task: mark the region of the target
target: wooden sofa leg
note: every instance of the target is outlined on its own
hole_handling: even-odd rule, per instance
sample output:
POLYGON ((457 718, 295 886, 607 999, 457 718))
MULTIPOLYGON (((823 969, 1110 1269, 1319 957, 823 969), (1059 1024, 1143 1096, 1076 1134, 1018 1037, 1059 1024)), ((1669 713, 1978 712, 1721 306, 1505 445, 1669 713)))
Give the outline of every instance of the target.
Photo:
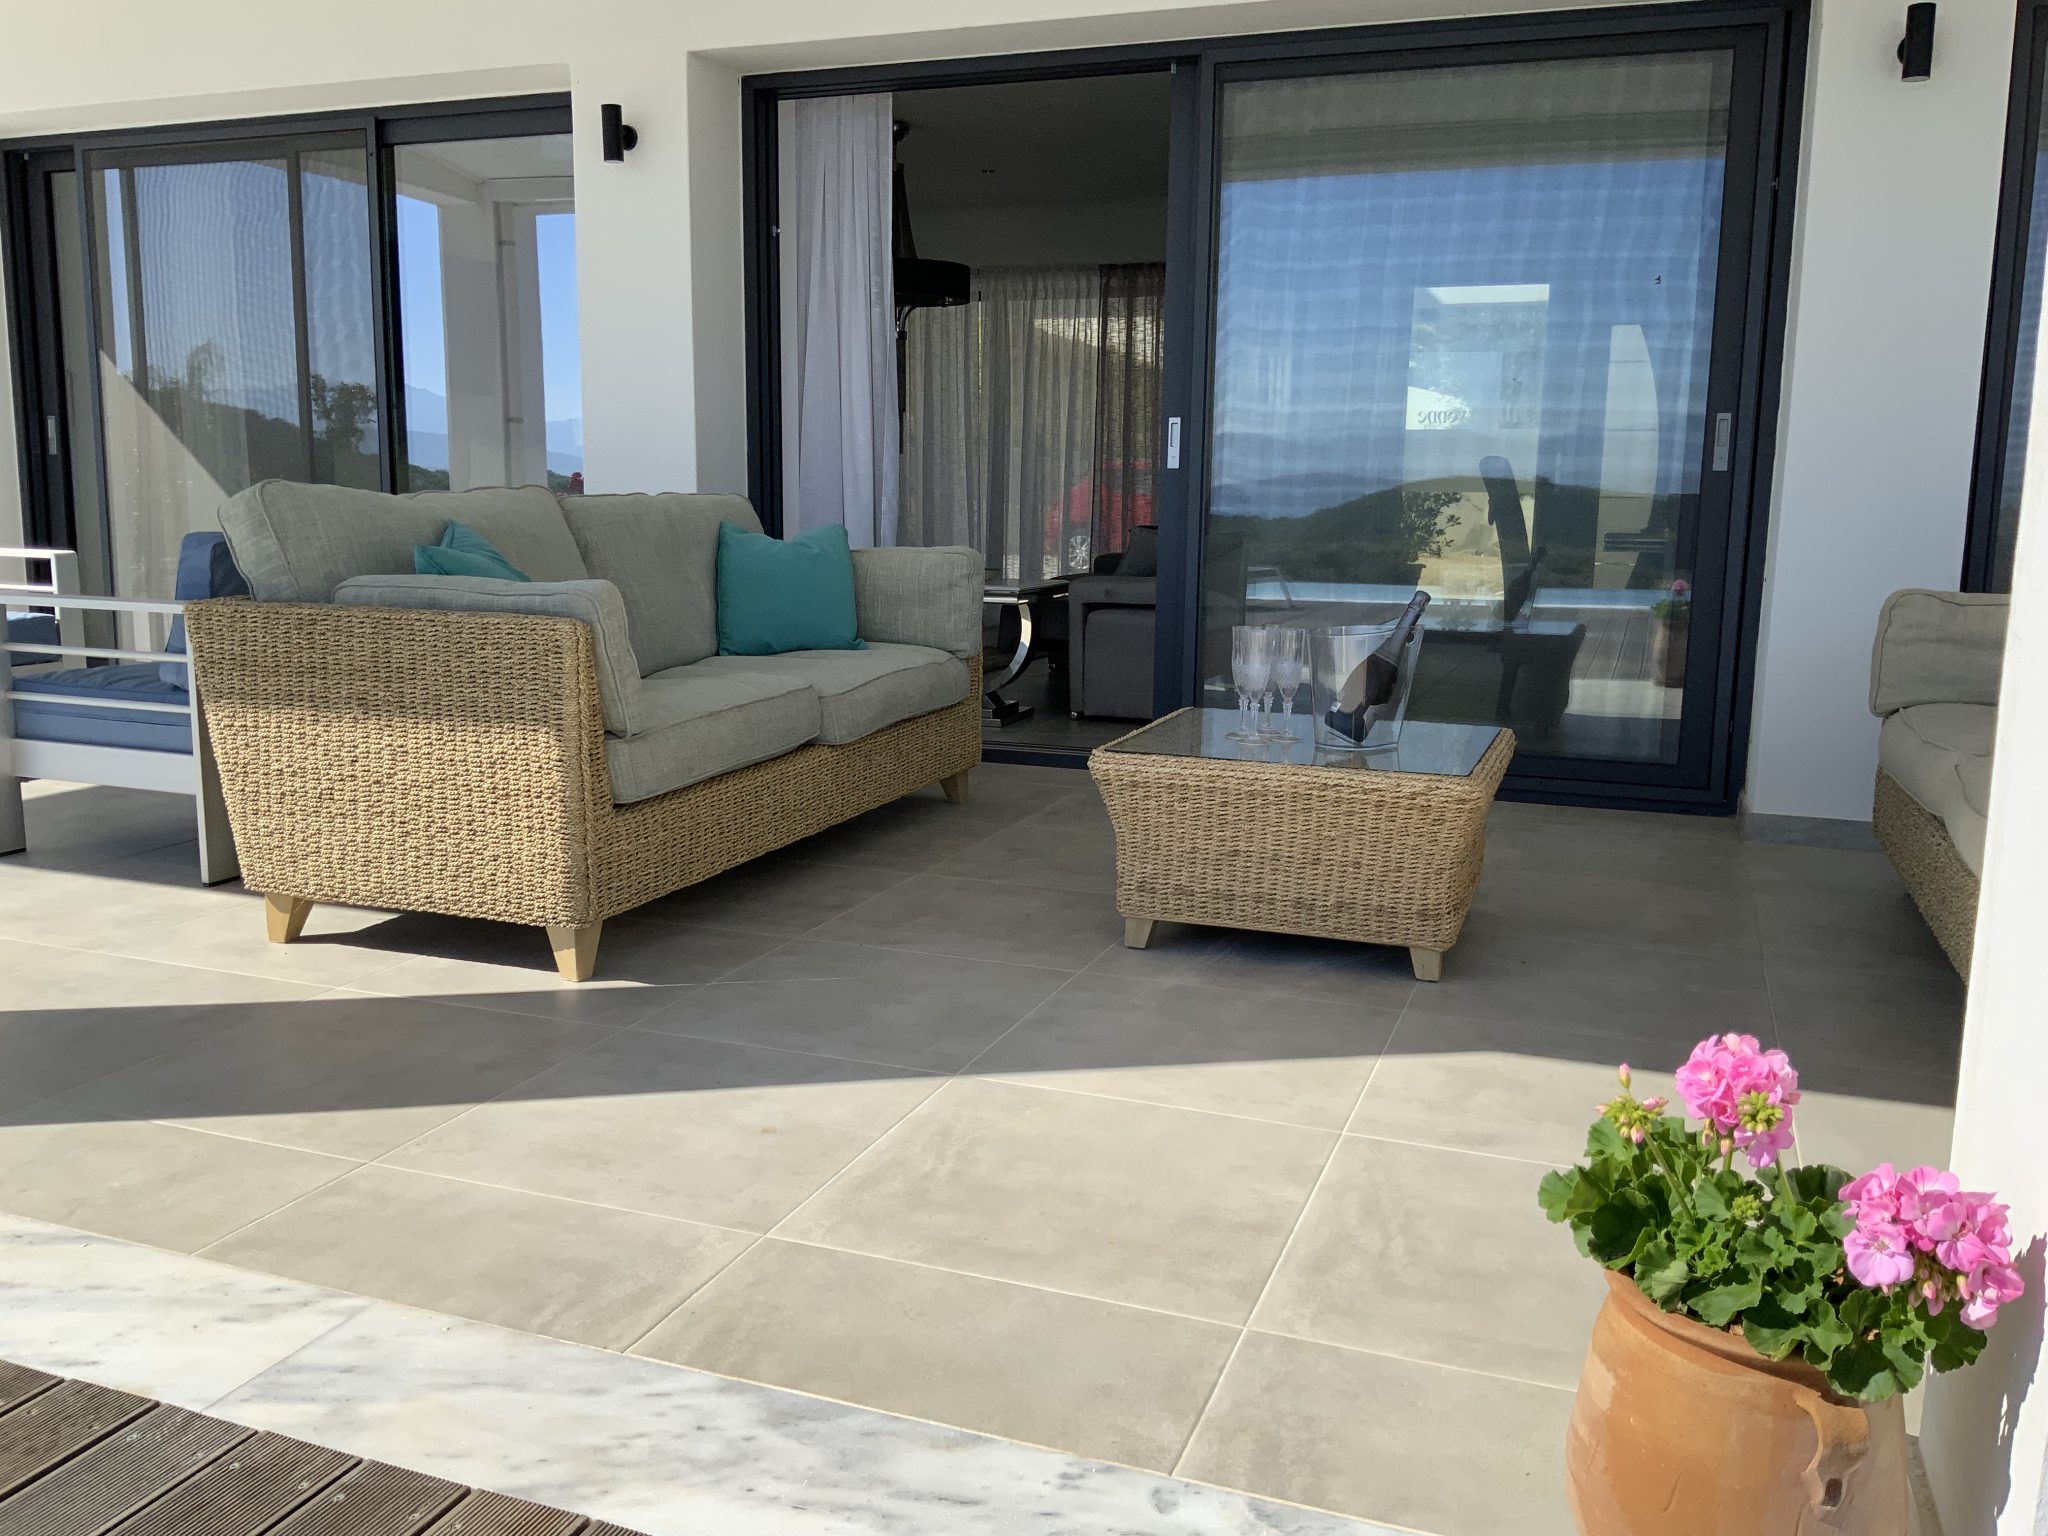
POLYGON ((1437 982, 1441 980, 1443 953, 1439 951, 1416 947, 1411 947, 1409 951, 1414 976, 1420 981, 1437 982))
POLYGON ((559 973, 565 981, 580 982, 588 980, 592 976, 603 923, 599 921, 581 925, 549 925, 547 931, 559 973))
POLYGON ((264 897, 265 919, 269 941, 276 944, 290 943, 299 937, 314 903, 309 899, 265 893, 264 897))
POLYGON ((963 770, 957 773, 947 776, 940 781, 942 789, 948 801, 954 804, 963 805, 969 802, 969 774, 971 770, 963 770))

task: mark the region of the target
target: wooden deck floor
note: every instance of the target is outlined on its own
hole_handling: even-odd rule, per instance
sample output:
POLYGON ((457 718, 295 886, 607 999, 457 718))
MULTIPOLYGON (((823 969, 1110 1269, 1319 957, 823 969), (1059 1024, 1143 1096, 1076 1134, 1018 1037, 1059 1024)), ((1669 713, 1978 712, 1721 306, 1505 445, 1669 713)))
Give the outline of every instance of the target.
POLYGON ((0 1362, 0 1536, 636 1536, 620 1527, 249 1428, 114 1390, 0 1362))

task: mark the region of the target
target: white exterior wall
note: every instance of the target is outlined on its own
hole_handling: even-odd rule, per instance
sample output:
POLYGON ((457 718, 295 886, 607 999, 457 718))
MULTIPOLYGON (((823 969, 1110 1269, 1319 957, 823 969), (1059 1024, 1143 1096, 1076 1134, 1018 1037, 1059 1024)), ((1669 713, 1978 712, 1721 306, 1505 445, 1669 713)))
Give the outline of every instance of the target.
POLYGON ((2044 1317, 2048 1317, 2048 1122, 2040 1098, 2048 1077, 2048 1031, 2042 1027, 2038 948, 2041 922, 2048 913, 2048 804, 2039 791, 2048 771, 2048 490, 2036 481, 2027 492, 2027 518, 2019 544, 1998 729, 1983 883, 1965 1030, 1951 1164, 1968 1188, 1994 1191, 2010 1203, 2015 1255, 2028 1292, 2020 1302, 2004 1308, 1981 1359, 1969 1370, 1929 1382, 1920 1445, 1946 1532, 1954 1536, 2041 1536, 2048 1528, 2048 1350, 2044 1350, 2044 1317))
MULTIPOLYGON (((348 25, 309 36, 303 11, 263 0, 102 0, 94 6, 28 7, 8 25, 12 56, 35 61, 0 86, 0 136, 563 89, 573 92, 587 484, 593 489, 742 489, 745 473, 738 82, 743 72, 1549 8, 1538 0, 1115 0, 1124 10, 1091 15, 1087 0, 982 0, 971 28, 945 0, 877 0, 854 8, 818 0, 759 0, 753 5, 678 5, 657 0, 590 0, 568 12, 545 0, 357 0, 348 25), (605 100, 622 102, 642 141, 623 166, 601 162, 596 117, 605 100)), ((1954 586, 1960 567, 2012 29, 2011 0, 1950 0, 1941 7, 1934 80, 1903 85, 1893 56, 1904 5, 1816 0, 1795 267, 1748 801, 1760 813, 1866 818, 1876 733, 1862 706, 1868 642, 1883 595, 1901 585, 1954 586)), ((16 478, 0 473, 0 528, 16 520, 16 478)), ((0 377, 0 439, 12 419, 0 377)))
POLYGON ((1883 598, 1903 586, 1953 589, 1960 585, 2016 10, 2009 0, 1950 0, 1939 7, 1933 78, 1904 84, 1894 52, 1903 29, 1904 5, 1858 0, 1817 0, 1812 33, 1777 456, 1746 806, 1761 814, 1868 820, 1878 729, 1866 706, 1870 647, 1883 598))

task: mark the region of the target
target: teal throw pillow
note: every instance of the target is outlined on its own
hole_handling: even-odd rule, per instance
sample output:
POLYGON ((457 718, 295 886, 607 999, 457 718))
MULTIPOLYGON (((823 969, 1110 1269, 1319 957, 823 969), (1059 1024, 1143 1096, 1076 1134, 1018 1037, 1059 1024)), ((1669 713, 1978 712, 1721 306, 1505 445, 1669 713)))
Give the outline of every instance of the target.
POLYGON ((844 526, 830 525, 791 539, 778 539, 722 522, 719 528, 716 575, 716 603, 720 654, 765 655, 808 649, 865 649, 857 631, 851 554, 844 526))
POLYGON ((493 578, 523 582, 531 578, 511 564, 488 539, 462 523, 450 520, 437 545, 414 545, 414 573, 493 578))

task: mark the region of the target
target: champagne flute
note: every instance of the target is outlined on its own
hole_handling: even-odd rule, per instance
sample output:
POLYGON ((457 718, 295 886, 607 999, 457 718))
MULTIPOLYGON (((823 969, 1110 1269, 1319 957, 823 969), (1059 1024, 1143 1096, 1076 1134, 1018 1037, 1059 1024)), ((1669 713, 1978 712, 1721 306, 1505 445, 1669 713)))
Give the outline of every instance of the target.
POLYGON ((1282 629, 1277 631, 1277 646, 1273 662, 1273 682, 1280 695, 1283 726, 1277 735, 1292 737, 1291 717, 1297 691, 1303 679, 1307 661, 1307 634, 1297 629, 1282 629))
POLYGON ((1240 697, 1240 725, 1237 731, 1230 733, 1231 740, 1256 741, 1263 739, 1253 716, 1257 698, 1267 689, 1270 677, 1270 661, 1263 628, 1257 626, 1236 626, 1233 630, 1233 678, 1240 697))

